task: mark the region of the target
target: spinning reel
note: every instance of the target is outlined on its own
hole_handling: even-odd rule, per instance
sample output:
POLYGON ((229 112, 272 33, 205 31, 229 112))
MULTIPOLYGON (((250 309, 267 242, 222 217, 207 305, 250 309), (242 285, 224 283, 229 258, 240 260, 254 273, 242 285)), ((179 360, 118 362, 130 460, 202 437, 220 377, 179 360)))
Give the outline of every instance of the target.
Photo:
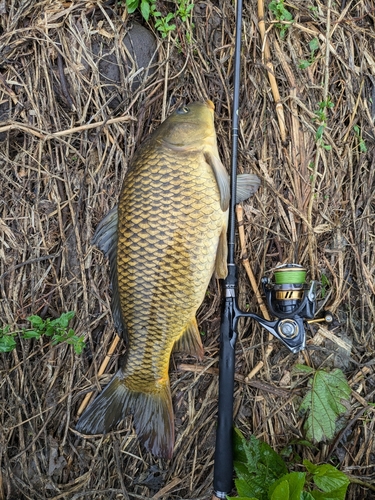
POLYGON ((310 323, 323 321, 330 322, 333 320, 332 314, 326 313, 323 318, 315 319, 316 309, 316 297, 317 281, 311 281, 308 285, 306 282, 306 269, 299 265, 295 264, 286 264, 277 267, 274 272, 274 283, 270 278, 264 277, 262 279, 263 290, 265 295, 268 309, 272 316, 279 319, 273 321, 269 321, 253 313, 241 313, 241 316, 253 318, 254 319, 287 347, 291 352, 296 353, 305 348, 306 336, 304 322, 310 323))

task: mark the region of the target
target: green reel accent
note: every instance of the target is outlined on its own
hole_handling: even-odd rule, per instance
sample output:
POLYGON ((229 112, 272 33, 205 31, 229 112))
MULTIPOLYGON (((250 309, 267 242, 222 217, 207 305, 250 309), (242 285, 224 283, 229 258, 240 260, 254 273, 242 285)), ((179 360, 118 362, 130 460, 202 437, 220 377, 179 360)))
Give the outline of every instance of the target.
POLYGON ((303 268, 299 266, 298 268, 288 267, 280 268, 274 272, 275 283, 279 285, 290 284, 303 284, 305 283, 307 271, 303 268))

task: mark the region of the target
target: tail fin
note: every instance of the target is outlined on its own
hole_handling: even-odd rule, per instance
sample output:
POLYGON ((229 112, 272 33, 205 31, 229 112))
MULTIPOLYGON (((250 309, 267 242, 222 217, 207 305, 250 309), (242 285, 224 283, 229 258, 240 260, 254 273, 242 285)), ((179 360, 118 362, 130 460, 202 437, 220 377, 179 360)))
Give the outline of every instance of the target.
POLYGON ((102 392, 84 412, 77 423, 76 430, 85 434, 104 434, 112 430, 129 412, 134 414, 134 426, 139 439, 146 449, 156 456, 167 459, 172 458, 174 443, 174 420, 170 390, 168 379, 161 389, 152 393, 131 392, 125 385, 122 372, 120 369, 102 392))

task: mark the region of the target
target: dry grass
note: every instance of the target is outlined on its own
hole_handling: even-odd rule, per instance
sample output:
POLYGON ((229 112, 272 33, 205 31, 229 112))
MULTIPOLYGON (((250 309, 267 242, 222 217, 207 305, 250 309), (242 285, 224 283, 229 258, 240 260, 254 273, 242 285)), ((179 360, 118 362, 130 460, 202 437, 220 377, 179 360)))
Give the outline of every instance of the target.
MULTIPOLYGON (((113 95, 106 93, 90 49, 92 42, 105 40, 117 47, 129 24, 122 8, 109 1, 107 6, 78 0, 74 2, 10 0, 0 2, 0 107, 12 111, 0 128, 3 134, 0 149, 0 322, 18 330, 31 313, 53 318, 68 310, 75 310, 74 330, 87 338, 87 348, 81 357, 64 345, 53 347, 44 341, 18 341, 18 350, 0 357, 2 411, 0 415, 0 499, 109 499, 114 498, 209 499, 211 495, 217 396, 218 330, 220 313, 220 289, 214 281, 198 318, 205 337, 206 358, 198 370, 195 360, 180 356, 172 360, 171 381, 176 417, 176 451, 170 465, 157 461, 141 449, 128 418, 122 429, 108 436, 83 440, 74 430, 77 410, 87 390, 99 384, 97 372, 114 334, 109 306, 108 269, 104 257, 89 243, 97 224, 117 200, 121 183, 136 146, 177 103, 210 97, 216 103, 218 136, 223 163, 230 165, 230 120, 234 35, 234 12, 231 2, 220 0, 197 3, 194 13, 194 42, 188 45, 182 29, 158 44, 159 62, 157 69, 135 92, 131 90, 131 76, 123 75, 123 86, 113 95), (119 94, 121 103, 114 110, 107 102, 119 94)), ((315 462, 332 460, 354 479, 375 483, 374 408, 368 405, 374 395, 375 253, 374 215, 375 85, 375 4, 373 0, 333 2, 329 12, 324 1, 290 0, 287 5, 296 20, 282 40, 268 10, 265 17, 265 43, 261 38, 256 0, 249 0, 243 14, 243 68, 240 117, 239 171, 256 172, 263 180, 260 191, 244 208, 246 245, 256 281, 279 262, 296 261, 308 267, 311 278, 328 277, 330 291, 320 305, 332 311, 336 319, 330 331, 311 325, 306 355, 292 355, 275 340, 267 357, 268 335, 253 323, 246 325, 237 346, 237 381, 235 392, 235 423, 248 435, 253 432, 279 450, 302 435, 303 418, 298 412, 298 398, 306 384, 290 374, 296 362, 306 362, 315 367, 341 366, 353 389, 352 405, 343 428, 333 443, 322 444, 313 449, 297 447, 298 454, 315 462), (331 150, 316 146, 314 112, 329 95, 335 105, 328 113, 324 142, 331 150), (309 41, 317 36, 320 46, 310 67, 302 71, 298 61, 309 58, 309 41), (271 63, 281 102, 275 103, 267 76, 271 63), (284 141, 275 104, 283 109, 286 137, 284 141), (354 125, 359 128, 368 151, 361 153, 354 125), (264 367, 247 383, 245 376, 261 361, 264 367), (267 43, 271 61, 265 59, 267 43)), ((245 274, 241 269, 240 302, 260 310, 245 274)), ((348 500, 374 498, 374 492, 357 484, 350 485, 348 500)), ((106 372, 111 374, 124 347, 120 345, 106 372)))

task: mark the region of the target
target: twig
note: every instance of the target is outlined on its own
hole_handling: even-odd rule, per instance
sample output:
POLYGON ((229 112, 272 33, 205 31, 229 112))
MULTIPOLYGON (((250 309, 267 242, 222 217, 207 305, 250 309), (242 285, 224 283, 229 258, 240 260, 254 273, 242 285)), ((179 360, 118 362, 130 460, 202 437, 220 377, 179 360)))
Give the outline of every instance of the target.
POLYGON ((166 111, 167 97, 168 85, 169 69, 170 47, 171 33, 169 30, 168 37, 167 48, 166 65, 165 69, 164 88, 163 98, 162 113, 162 121, 164 121, 166 117, 166 111))
MULTIPOLYGON (((241 374, 235 373, 234 377, 236 381, 248 385, 257 389, 261 390, 283 397, 289 397, 292 391, 275 387, 268 383, 257 380, 250 380, 248 377, 241 374)), ((177 366, 177 369, 182 371, 196 373, 207 373, 215 376, 219 376, 219 369, 212 367, 207 367, 196 365, 191 365, 182 363, 177 366)))
POLYGON ((136 121, 137 120, 130 116, 122 116, 102 121, 68 129, 60 131, 53 133, 49 133, 39 129, 21 123, 15 122, 9 124, 0 128, 0 133, 5 132, 11 130, 21 130, 29 133, 41 139, 47 140, 91 129, 116 123, 126 122, 132 120, 136 121))

